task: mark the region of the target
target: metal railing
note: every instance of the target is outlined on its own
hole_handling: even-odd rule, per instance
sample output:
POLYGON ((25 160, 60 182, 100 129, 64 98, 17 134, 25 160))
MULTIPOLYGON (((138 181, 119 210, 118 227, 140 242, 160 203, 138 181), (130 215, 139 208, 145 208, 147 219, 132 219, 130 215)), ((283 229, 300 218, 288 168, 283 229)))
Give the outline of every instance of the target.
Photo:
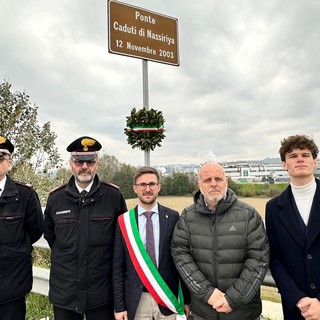
MULTIPOLYGON (((48 296, 49 288, 49 269, 46 269, 37 267, 33 267, 33 285, 32 292, 47 296, 48 296)), ((271 287, 276 287, 274 280, 271 275, 271 274, 269 270, 264 280, 263 285, 271 287)), ((36 247, 34 248, 46 249, 50 249, 45 239, 43 238, 42 238, 32 246, 36 247)))

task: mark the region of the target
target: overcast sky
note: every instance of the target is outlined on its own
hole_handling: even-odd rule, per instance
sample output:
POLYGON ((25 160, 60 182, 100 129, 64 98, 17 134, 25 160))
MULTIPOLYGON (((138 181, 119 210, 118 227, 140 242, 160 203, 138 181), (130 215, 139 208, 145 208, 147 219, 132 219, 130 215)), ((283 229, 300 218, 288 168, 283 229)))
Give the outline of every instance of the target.
MULTIPOLYGON (((179 67, 149 61, 149 106, 162 111, 165 118, 166 137, 161 146, 151 153, 151 164, 155 165, 179 163, 202 163, 209 160, 223 161, 277 157, 280 141, 285 136, 296 134, 308 134, 320 145, 320 2, 316 0, 267 0, 209 0, 197 1, 175 0, 132 0, 123 2, 178 19, 180 62, 179 67)), ((58 0, 54 1, 32 0, 0 0, 0 81, 7 80, 12 84, 13 91, 25 91, 30 97, 30 101, 38 106, 39 122, 44 123, 50 121, 52 129, 57 135, 56 143, 65 162, 69 156, 65 149, 70 142, 83 135, 94 136, 103 146, 103 152, 116 157, 119 161, 134 165, 143 165, 144 153, 128 145, 123 131, 126 125, 126 118, 133 107, 139 108, 143 107, 142 60, 108 53, 107 2, 102 0, 58 0)))

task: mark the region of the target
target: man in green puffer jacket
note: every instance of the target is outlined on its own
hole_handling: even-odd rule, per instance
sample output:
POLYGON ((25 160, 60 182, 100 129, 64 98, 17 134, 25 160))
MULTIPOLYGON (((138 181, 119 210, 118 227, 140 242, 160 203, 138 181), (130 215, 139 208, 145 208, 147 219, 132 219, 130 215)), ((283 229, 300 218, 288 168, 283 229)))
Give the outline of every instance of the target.
POLYGON ((262 308, 260 293, 260 287, 268 270, 269 258, 269 246, 263 222, 258 212, 251 206, 239 200, 232 190, 228 188, 228 182, 223 168, 216 163, 206 163, 200 168, 198 185, 200 190, 194 195, 194 204, 183 210, 182 214, 175 228, 172 243, 172 255, 178 271, 191 292, 191 317, 195 320, 207 319, 236 320, 253 320, 260 319, 262 308))

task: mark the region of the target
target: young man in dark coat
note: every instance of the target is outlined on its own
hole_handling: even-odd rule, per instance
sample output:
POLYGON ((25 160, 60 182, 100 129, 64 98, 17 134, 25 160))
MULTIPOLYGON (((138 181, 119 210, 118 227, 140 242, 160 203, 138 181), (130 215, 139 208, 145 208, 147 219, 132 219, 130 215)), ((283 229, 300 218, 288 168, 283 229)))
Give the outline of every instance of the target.
POLYGON ((84 136, 77 139, 68 146, 67 151, 71 152, 70 165, 73 175, 67 184, 51 192, 48 199, 45 211, 45 224, 44 235, 51 248, 50 292, 49 297, 54 306, 55 320, 74 320, 83 319, 85 314, 87 320, 114 320, 114 313, 112 279, 112 262, 114 242, 114 230, 118 216, 127 210, 124 198, 117 188, 113 185, 100 181, 96 173, 99 164, 98 155, 101 145, 98 141, 88 136, 84 136))
POLYGON ((14 145, 6 138, 0 135, 0 320, 25 320, 26 310, 25 295, 31 291, 32 285, 32 244, 41 237, 43 229, 43 218, 42 211, 37 193, 30 186, 13 181, 7 174, 12 165, 11 155, 14 150, 14 145))
POLYGON ((269 201, 266 206, 266 224, 267 232, 270 243, 270 269, 281 296, 284 318, 286 320, 320 319, 320 215, 320 180, 315 179, 314 172, 317 166, 318 148, 312 139, 304 135, 294 135, 281 140, 281 147, 279 151, 282 162, 283 168, 288 171, 290 178, 290 184, 282 194, 269 201))

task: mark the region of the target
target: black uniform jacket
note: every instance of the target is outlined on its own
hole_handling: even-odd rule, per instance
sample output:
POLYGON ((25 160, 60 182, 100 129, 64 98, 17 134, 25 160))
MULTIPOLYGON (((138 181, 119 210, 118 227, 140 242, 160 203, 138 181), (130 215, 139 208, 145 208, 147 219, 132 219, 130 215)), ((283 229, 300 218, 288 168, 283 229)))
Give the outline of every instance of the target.
MULTIPOLYGON (((119 224, 117 224, 116 233, 113 271, 115 311, 119 312, 127 310, 129 320, 133 320, 143 291, 143 284, 138 275, 133 265, 125 242, 120 230, 119 224)), ((179 275, 175 267, 171 253, 171 241, 174 228, 179 218, 178 212, 159 204, 159 223, 160 227, 159 260, 158 271, 172 292, 178 297, 178 293, 179 275)), ((183 291, 186 305, 190 303, 190 296, 186 287, 182 282, 183 291)), ((159 309, 163 315, 169 315, 173 313, 169 310, 159 305, 159 309)), ((137 206, 134 211, 138 222, 137 211, 137 206)))
POLYGON ((113 301, 112 288, 112 263, 114 240, 114 233, 117 217, 127 210, 124 198, 117 188, 111 185, 101 182, 96 174, 90 191, 83 200, 75 185, 74 176, 70 179, 67 185, 53 191, 49 196, 45 212, 44 235, 51 248, 51 261, 49 297, 52 303, 58 307, 82 313, 113 301))
POLYGON ((31 260, 32 244, 41 237, 43 229, 43 215, 38 196, 34 190, 29 186, 17 183, 7 176, 6 183, 0 199, 0 304, 11 302, 24 296, 31 290, 32 286, 32 258, 31 260))

